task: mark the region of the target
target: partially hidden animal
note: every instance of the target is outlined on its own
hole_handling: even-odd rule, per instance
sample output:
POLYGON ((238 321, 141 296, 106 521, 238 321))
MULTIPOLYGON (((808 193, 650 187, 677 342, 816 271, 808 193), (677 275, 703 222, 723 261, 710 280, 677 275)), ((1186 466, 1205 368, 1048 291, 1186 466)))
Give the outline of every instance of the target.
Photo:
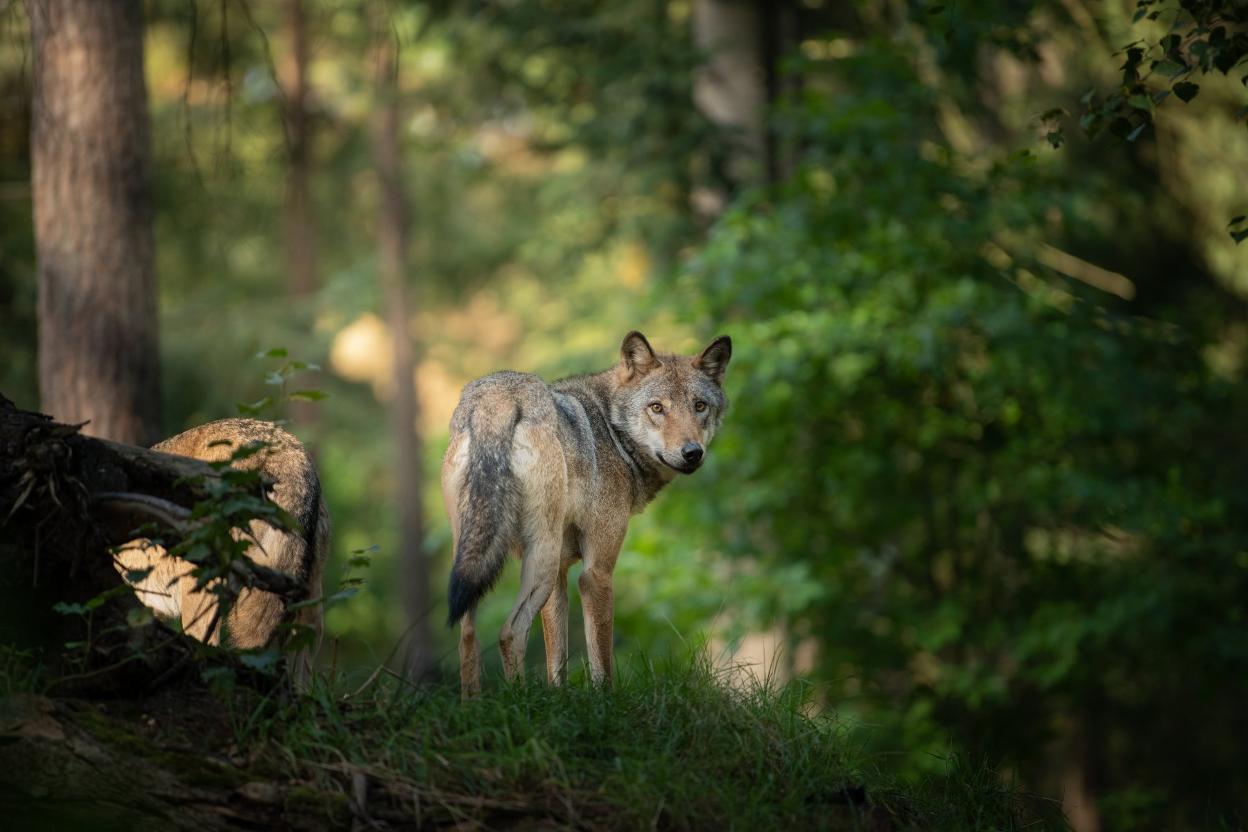
POLYGON ((440 482, 454 538, 454 559, 449 582, 449 625, 460 624, 461 689, 465 698, 480 692, 480 651, 475 626, 475 606, 499 577, 509 552, 520 555, 521 590, 502 627, 499 642, 506 677, 522 675, 526 643, 533 619, 541 611, 548 680, 555 685, 564 682, 567 662, 568 568, 579 560, 584 562, 579 581, 591 680, 599 684, 611 679, 613 642, 613 572, 631 515, 641 512, 662 488, 680 474, 693 474, 705 461, 708 446, 720 426, 729 402, 721 384, 733 350, 730 338, 721 335, 693 356, 656 352, 639 331, 624 337, 618 363, 607 370, 548 383, 534 375, 504 370, 468 383, 453 414, 440 482))
MULTIPOLYGON (((293 518, 298 528, 285 529, 255 519, 247 531, 252 541, 246 553, 254 562, 282 572, 305 584, 307 598, 318 598, 330 540, 330 520, 313 460, 299 440, 277 424, 251 419, 232 418, 214 421, 186 431, 152 446, 154 450, 210 462, 230 461, 237 449, 250 443, 260 443, 260 451, 230 463, 239 470, 259 470, 271 484, 266 496, 293 518)), ((209 587, 197 587, 190 562, 169 555, 163 547, 147 539, 134 539, 120 548, 115 557, 117 569, 133 587, 139 600, 163 619, 179 622, 184 632, 201 641, 244 649, 262 647, 272 643, 287 613, 287 601, 276 594, 253 588, 243 588, 226 616, 218 615, 218 598, 209 587)), ((307 682, 322 629, 320 604, 309 604, 296 611, 294 621, 313 630, 313 645, 292 655, 291 672, 297 683, 307 682)))

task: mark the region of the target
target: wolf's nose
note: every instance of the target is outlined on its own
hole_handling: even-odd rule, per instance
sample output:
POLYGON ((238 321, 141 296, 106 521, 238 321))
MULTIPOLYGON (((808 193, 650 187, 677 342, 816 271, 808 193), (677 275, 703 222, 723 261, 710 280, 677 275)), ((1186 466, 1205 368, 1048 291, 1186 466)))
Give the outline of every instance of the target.
POLYGON ((696 443, 686 443, 681 450, 682 456, 685 461, 690 464, 699 462, 702 458, 704 454, 703 447, 696 443))

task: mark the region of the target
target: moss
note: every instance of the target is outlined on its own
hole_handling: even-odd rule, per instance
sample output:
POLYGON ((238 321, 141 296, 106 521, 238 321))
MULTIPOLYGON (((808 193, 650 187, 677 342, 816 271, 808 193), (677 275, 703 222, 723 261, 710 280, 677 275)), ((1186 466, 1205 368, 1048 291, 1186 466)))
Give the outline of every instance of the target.
POLYGON ((320 790, 306 785, 296 785, 288 790, 285 795, 285 804, 287 817, 294 815, 309 815, 335 825, 349 823, 351 819, 350 803, 346 795, 340 792, 320 790))
POLYGON ((134 754, 141 754, 150 747, 150 742, 140 737, 133 727, 121 719, 113 717, 87 702, 61 702, 61 710, 68 716, 70 721, 101 743, 115 749, 134 754))
POLYGON ((171 747, 165 741, 174 738, 159 730, 149 732, 126 716, 109 714, 88 703, 76 702, 65 705, 70 720, 100 744, 113 752, 139 758, 145 763, 168 773, 185 783, 210 789, 234 789, 251 779, 245 771, 194 749, 171 747))

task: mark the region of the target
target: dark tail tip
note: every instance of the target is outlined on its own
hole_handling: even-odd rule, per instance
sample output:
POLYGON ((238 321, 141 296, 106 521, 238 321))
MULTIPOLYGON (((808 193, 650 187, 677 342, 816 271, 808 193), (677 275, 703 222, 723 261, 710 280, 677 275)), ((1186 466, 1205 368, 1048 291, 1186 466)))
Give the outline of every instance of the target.
POLYGON ((483 593, 483 588, 472 584, 461 576, 458 569, 453 567, 451 571, 448 592, 448 601, 449 609, 447 627, 453 627, 461 620, 463 616, 476 606, 483 593))

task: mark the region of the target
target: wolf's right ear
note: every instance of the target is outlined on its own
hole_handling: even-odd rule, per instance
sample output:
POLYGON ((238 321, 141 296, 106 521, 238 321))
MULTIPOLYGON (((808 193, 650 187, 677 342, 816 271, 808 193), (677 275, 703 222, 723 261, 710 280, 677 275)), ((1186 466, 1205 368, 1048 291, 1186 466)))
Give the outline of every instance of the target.
POLYGON ((621 364, 630 377, 644 375, 658 366, 658 360, 651 346, 643 334, 638 331, 632 331, 624 339, 621 346, 621 364))

